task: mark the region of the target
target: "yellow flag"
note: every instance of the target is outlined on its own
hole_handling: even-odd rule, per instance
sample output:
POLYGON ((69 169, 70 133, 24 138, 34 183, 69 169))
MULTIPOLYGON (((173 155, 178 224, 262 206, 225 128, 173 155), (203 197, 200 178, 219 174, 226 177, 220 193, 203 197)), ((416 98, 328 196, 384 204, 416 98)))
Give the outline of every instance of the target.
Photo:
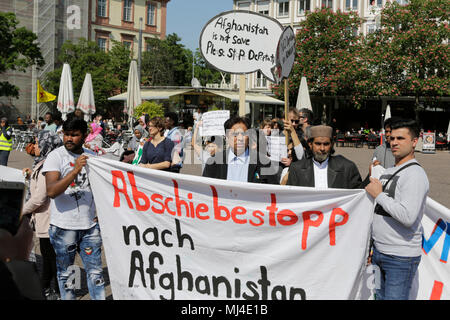
POLYGON ((56 99, 56 96, 48 92, 44 91, 44 90, 40 84, 39 80, 37 80, 37 102, 40 103, 44 102, 48 102, 52 101, 56 99))

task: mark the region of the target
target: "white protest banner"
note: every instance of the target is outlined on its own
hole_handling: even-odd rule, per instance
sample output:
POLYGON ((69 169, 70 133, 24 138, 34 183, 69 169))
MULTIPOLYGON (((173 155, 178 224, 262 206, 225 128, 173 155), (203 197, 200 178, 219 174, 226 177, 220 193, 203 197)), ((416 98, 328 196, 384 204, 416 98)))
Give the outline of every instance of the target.
POLYGON ((287 158, 287 147, 284 136, 275 136, 270 135, 272 136, 266 136, 267 141, 268 145, 268 151, 270 155, 270 159, 274 161, 280 162, 282 158, 287 158))
POLYGON ((95 199, 114 299, 352 299, 356 295, 366 260, 373 205, 363 190, 343 190, 331 189, 319 191, 311 188, 233 182, 147 169, 101 158, 89 158, 88 163, 89 178, 95 199))
POLYGON ((450 210, 430 198, 427 198, 425 213, 422 222, 424 233, 422 247, 423 251, 421 261, 418 268, 418 273, 411 294, 411 299, 426 300, 450 300, 450 271, 448 263, 447 265, 450 246, 450 210))
POLYGON ((276 55, 278 42, 283 31, 283 27, 277 20, 254 12, 234 10, 225 12, 218 15, 211 19, 204 27, 200 36, 199 45, 200 51, 205 60, 210 64, 219 70, 230 73, 237 74, 244 74, 253 72, 259 70, 270 80, 274 82, 275 80, 273 73, 276 63, 276 55))
POLYGON ((225 135, 224 122, 230 118, 230 110, 218 110, 214 111, 207 112, 202 115, 202 123, 200 135, 203 136, 221 136, 225 135))

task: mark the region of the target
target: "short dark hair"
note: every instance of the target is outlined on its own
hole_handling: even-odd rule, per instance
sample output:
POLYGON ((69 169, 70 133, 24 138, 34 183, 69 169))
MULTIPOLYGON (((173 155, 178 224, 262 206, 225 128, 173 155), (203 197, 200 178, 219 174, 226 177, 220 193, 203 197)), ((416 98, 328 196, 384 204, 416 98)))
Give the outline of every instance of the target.
POLYGON ((236 124, 240 123, 244 124, 249 130, 251 127, 251 122, 249 118, 236 116, 235 117, 228 119, 224 124, 225 131, 230 129, 236 124))
POLYGON ((63 131, 65 132, 70 131, 74 131, 78 130, 83 134, 85 135, 86 134, 88 130, 88 126, 86 121, 82 119, 74 118, 75 119, 68 120, 63 123, 63 131))
POLYGON ((395 121, 392 121, 391 126, 392 130, 401 128, 405 128, 409 129, 410 135, 411 133, 412 138, 417 138, 419 137, 420 131, 418 123, 414 120, 410 119, 399 119, 395 121))
POLYGON ((47 113, 44 114, 46 115, 50 115, 53 120, 53 114, 51 112, 47 112, 47 113))
POLYGON ((391 117, 387 119, 384 122, 384 128, 391 127, 393 122, 395 122, 401 120, 403 120, 399 117, 391 117))
POLYGON ((307 123, 310 124, 312 124, 313 120, 313 116, 314 116, 312 111, 310 109, 306 108, 303 108, 299 110, 299 113, 305 114, 307 119, 307 123))
POLYGON ((123 161, 125 156, 127 156, 131 154, 133 154, 136 152, 133 150, 125 150, 120 157, 120 161, 122 162, 123 161))
POLYGON ((165 114, 165 118, 169 118, 174 122, 174 126, 177 126, 178 122, 178 115, 174 112, 168 112, 165 114))

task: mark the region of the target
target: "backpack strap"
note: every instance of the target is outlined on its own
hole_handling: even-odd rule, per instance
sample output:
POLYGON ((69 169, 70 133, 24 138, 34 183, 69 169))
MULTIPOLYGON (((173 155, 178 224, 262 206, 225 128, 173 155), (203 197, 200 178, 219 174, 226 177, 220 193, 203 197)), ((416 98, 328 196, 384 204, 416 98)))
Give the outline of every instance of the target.
MULTIPOLYGON (((414 165, 417 165, 421 167, 419 163, 415 162, 409 164, 404 166, 398 170, 393 174, 391 176, 385 184, 384 184, 382 189, 383 191, 384 192, 387 186, 394 176, 396 176, 398 173, 407 168, 414 165)), ((387 212, 385 211, 381 205, 377 204, 375 207, 374 212, 379 215, 390 217, 392 216, 387 212)))

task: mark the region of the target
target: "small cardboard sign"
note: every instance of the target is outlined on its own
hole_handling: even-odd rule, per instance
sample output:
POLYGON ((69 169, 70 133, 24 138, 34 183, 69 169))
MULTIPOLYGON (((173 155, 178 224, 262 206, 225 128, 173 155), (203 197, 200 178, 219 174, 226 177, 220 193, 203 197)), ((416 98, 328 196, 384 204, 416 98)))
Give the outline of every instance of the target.
POLYGON ((224 122, 230 118, 230 110, 218 110, 214 111, 207 112, 202 115, 202 123, 200 135, 203 136, 221 136, 225 135, 224 122))

